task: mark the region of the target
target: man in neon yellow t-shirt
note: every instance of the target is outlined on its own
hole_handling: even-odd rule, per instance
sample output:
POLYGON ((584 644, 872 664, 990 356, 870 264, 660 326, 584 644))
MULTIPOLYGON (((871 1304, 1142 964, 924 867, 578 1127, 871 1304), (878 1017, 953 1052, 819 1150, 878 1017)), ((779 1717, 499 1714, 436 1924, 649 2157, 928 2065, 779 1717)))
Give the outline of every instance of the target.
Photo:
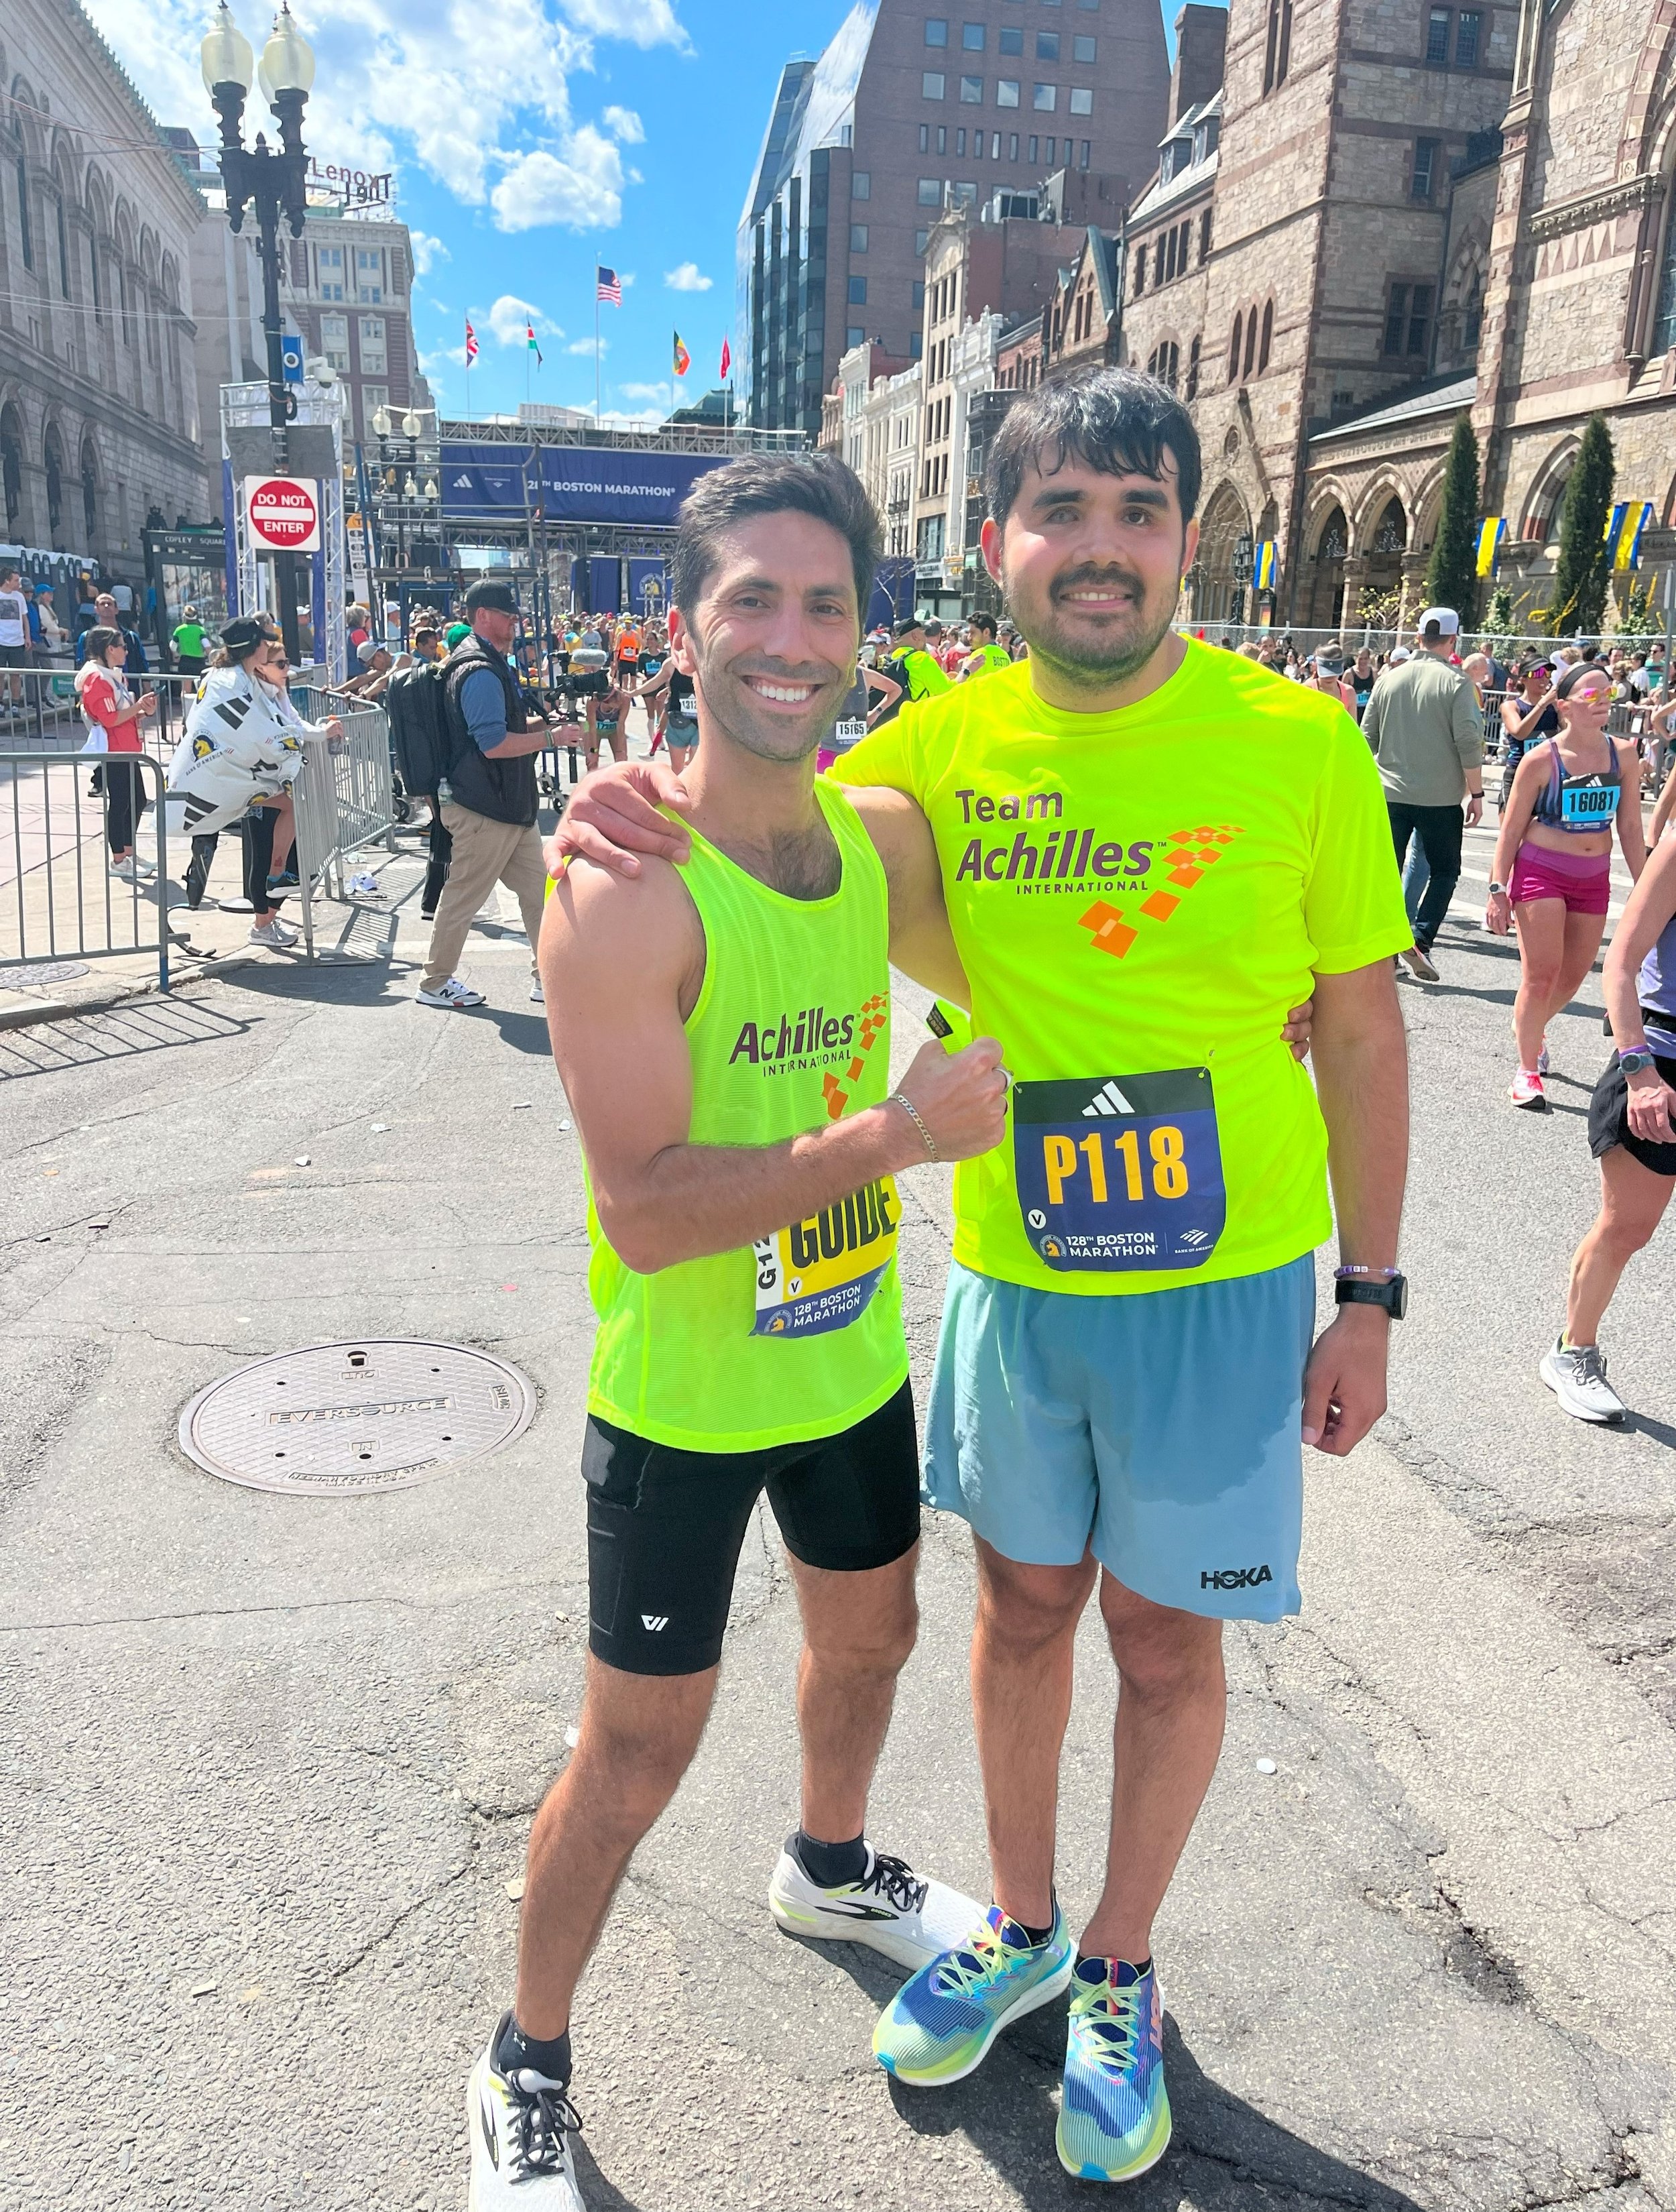
POLYGON ((1194 556, 1200 456, 1190 417, 1164 387, 1133 372, 1100 369, 1057 380, 1018 402, 992 446, 983 554, 1030 649, 1029 660, 910 708, 846 757, 844 781, 908 793, 929 818, 975 1026, 999 1039, 1016 1083, 1008 1139, 956 1170, 954 1258, 926 1426, 926 1497, 973 1524, 980 1590, 971 1668, 996 1902, 968 1944, 914 1975, 879 2021, 875 2051, 900 2081, 932 2086, 970 2073, 1002 2027, 1069 1984, 1072 2003, 1057 2148, 1072 2173, 1123 2180, 1157 2163, 1170 2136, 1151 1928, 1213 1771, 1225 1720, 1221 1624, 1296 1611, 1303 1442, 1341 1455, 1383 1412, 1388 1328, 1405 1295, 1394 1267, 1406 1147, 1406 1066, 1392 957, 1409 942, 1376 769, 1343 706, 1171 632, 1181 578, 1194 556), (1054 1806, 1077 1624, 1096 1585, 1121 1684, 1106 1889, 1077 1943, 1054 1893, 1054 1806), (1329 1234, 1328 1163, 1338 1206, 1344 1309, 1314 1343, 1314 1248, 1329 1234), (1314 989, 1316 1087, 1278 1040, 1284 1009, 1314 989))

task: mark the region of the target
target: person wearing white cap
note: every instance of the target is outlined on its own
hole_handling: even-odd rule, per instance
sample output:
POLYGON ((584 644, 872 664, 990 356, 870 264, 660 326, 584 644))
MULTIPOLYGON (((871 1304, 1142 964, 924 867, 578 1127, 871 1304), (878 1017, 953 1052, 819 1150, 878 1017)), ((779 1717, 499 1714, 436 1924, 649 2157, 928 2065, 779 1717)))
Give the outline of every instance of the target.
POLYGON ((1361 726, 1380 764, 1399 865, 1418 832, 1430 870, 1430 879, 1414 921, 1414 945, 1400 957, 1422 981, 1437 981, 1431 948, 1460 878, 1464 825, 1475 825, 1482 817, 1483 717, 1478 695, 1471 679, 1451 661, 1460 630, 1459 616, 1451 609, 1434 606, 1419 617, 1414 656, 1383 674, 1371 693, 1361 726))

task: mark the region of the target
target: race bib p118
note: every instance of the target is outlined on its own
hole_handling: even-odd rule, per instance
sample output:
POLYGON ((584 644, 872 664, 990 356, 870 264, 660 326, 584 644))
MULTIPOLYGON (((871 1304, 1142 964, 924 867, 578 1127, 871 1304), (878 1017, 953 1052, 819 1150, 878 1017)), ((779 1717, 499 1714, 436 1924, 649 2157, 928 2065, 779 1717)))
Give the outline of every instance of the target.
POLYGON ((1214 1250, 1225 1223, 1226 1200, 1211 1075, 1203 1066, 1134 1075, 1017 1084, 1013 1097, 1015 1170, 1023 1222, 1029 1243, 1048 1267, 1059 1271, 1175 1270, 1201 1266, 1214 1250))

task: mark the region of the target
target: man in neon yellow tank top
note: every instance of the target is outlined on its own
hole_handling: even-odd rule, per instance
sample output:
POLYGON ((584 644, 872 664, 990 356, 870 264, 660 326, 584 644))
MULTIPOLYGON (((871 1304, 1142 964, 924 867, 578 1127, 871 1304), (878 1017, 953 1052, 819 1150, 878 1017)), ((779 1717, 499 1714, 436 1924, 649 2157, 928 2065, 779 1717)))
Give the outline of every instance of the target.
POLYGON ((515 2000, 474 2070, 468 2101, 475 2212, 576 2212, 568 2033, 571 1996, 633 1850, 665 1808, 696 1748, 713 1698, 739 1546, 764 1489, 786 1540, 805 1633, 799 1684, 804 1807, 769 1890, 774 1916, 793 1934, 865 1942, 915 1968, 960 1940, 979 1908, 864 1841, 865 1801, 914 1627, 920 1474, 895 1253, 902 1170, 990 1149, 1004 1133, 1005 1077, 993 1041, 951 1055, 929 1042, 891 1091, 889 962, 893 952, 964 994, 940 905, 912 933, 890 933, 888 878, 936 876, 923 817, 897 793, 864 794, 859 809, 816 773, 816 757, 851 686, 877 544, 877 518, 842 464, 762 457, 712 472, 685 501, 672 566, 671 653, 695 684, 701 743, 687 773, 692 850, 683 868, 655 861, 635 879, 580 866, 551 898, 539 957, 556 1058, 582 1136, 590 1181, 591 1293, 598 1316, 586 1440, 591 1626, 587 1682, 575 1753, 531 1829, 515 2000))
MULTIPOLYGON (((1170 2137, 1151 1929, 1214 1770, 1225 1717, 1222 1623, 1297 1611, 1303 1443, 1342 1455, 1383 1412, 1388 1328, 1405 1302, 1394 1265, 1406 1152, 1406 1054, 1392 957, 1410 944, 1375 763, 1340 703, 1172 633, 1181 581, 1194 558, 1200 453, 1190 416, 1165 387, 1133 372, 1096 369, 1054 381, 1017 402, 991 446, 983 550, 1030 658, 911 708, 845 757, 845 785, 891 787, 925 810, 975 1025, 999 1039, 1014 1078, 1009 1141, 956 1170, 954 1257, 927 1424, 925 1496, 973 1525, 980 1591, 971 1669, 996 1901, 968 1942, 910 1978, 878 2022, 875 2052, 901 2081, 937 2087, 972 2072, 1005 2024, 1070 1986, 1072 2003, 1057 2149, 1073 2175, 1122 2181, 1157 2163, 1170 2137), (1120 1679, 1109 1859, 1096 1912, 1073 1942, 1054 1893, 1055 1801, 1077 1624, 1096 1586, 1120 1679), (1314 1249, 1329 1234, 1328 1167, 1339 1212, 1340 1312, 1314 1342, 1314 1249), (1276 1040, 1283 1010, 1314 989, 1316 1088, 1276 1040)), ((665 849, 629 805, 618 842, 665 849)), ((566 817, 573 840, 589 834, 586 803, 566 817)))

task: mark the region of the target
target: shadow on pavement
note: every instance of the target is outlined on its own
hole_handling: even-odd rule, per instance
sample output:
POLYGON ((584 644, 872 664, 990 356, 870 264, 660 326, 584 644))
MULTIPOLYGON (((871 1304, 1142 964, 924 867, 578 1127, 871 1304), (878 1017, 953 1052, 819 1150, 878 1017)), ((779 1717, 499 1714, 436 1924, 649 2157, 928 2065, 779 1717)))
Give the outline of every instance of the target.
POLYGON ((0 1033, 0 1082, 124 1059, 165 1048, 210 1042, 244 1034, 252 1024, 223 1010, 186 999, 159 997, 136 1000, 95 1014, 62 1017, 51 1022, 0 1033))

